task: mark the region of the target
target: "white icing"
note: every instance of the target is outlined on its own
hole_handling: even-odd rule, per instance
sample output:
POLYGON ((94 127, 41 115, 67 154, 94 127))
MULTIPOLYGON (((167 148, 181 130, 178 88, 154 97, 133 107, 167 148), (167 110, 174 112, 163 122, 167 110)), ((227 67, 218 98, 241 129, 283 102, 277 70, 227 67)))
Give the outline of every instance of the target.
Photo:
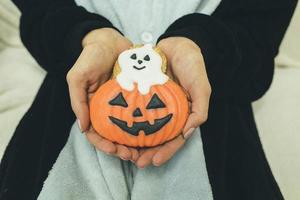
POLYGON ((169 77, 163 73, 161 69, 162 65, 162 59, 158 53, 154 51, 151 44, 146 44, 139 48, 130 49, 123 52, 119 55, 118 60, 121 70, 120 74, 117 75, 116 79, 122 88, 126 90, 132 91, 134 88, 134 83, 137 83, 138 89, 140 93, 144 95, 148 93, 151 87, 152 86, 158 84, 163 84, 168 81, 169 77), (144 58, 148 55, 150 61, 144 58))

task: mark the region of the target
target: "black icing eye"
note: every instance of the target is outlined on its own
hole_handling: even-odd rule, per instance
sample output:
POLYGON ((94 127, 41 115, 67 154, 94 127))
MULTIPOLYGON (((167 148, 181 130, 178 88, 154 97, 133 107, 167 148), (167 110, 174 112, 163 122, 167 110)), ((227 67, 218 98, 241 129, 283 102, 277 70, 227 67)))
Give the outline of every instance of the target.
POLYGON ((135 60, 137 57, 135 53, 133 54, 132 54, 130 58, 135 60))
POLYGON ((157 94, 154 94, 151 99, 146 108, 147 109, 153 109, 162 108, 166 107, 164 103, 162 101, 158 96, 157 94))
POLYGON ((144 58, 145 61, 150 61, 150 59, 149 55, 146 55, 144 58))
POLYGON ((128 105, 121 92, 115 97, 115 98, 110 101, 109 102, 110 105, 117 106, 128 107, 128 105))

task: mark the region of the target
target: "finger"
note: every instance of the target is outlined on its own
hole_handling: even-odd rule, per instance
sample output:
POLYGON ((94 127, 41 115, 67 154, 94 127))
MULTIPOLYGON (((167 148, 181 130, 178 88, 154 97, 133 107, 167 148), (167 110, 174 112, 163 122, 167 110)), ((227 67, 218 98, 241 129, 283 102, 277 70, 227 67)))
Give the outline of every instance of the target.
POLYGON ((86 136, 89 142, 93 145, 99 150, 105 152, 103 153, 111 154, 115 154, 117 152, 117 148, 115 144, 108 140, 102 137, 93 130, 89 130, 86 132, 86 136))
POLYGON ((131 151, 131 160, 132 162, 136 162, 136 161, 138 158, 139 157, 139 153, 137 149, 135 148, 131 148, 130 146, 129 150, 131 151))
POLYGON ((139 149, 139 156, 141 156, 146 150, 146 148, 141 148, 143 149, 139 149))
POLYGON ((192 112, 192 104, 189 100, 188 103, 189 114, 190 113, 192 112))
POLYGON ((116 144, 117 148, 117 152, 116 155, 118 156, 123 160, 131 160, 131 151, 127 148, 129 147, 123 146, 125 145, 116 144))
POLYGON ((86 88, 86 84, 83 79, 77 77, 77 75, 71 75, 68 77, 69 95, 70 93, 71 105, 73 110, 78 120, 79 126, 82 132, 86 131, 89 127, 90 123, 89 114, 88 101, 86 88))
POLYGON ((87 95, 88 95, 88 99, 89 101, 92 97, 102 84, 106 83, 110 76, 110 72, 109 74, 105 74, 101 75, 97 81, 88 86, 87 95))
POLYGON ((152 160, 153 165, 156 166, 160 166, 167 162, 170 158, 171 159, 174 154, 184 145, 185 141, 181 135, 180 136, 169 142, 168 142, 161 146, 161 148, 157 151, 152 160))
POLYGON ((191 112, 188 118, 184 128, 183 130, 183 134, 184 134, 193 128, 196 128, 206 121, 208 116, 209 102, 210 96, 211 90, 210 92, 210 87, 209 85, 207 86, 205 81, 199 79, 199 80, 194 81, 193 86, 187 89, 190 95, 192 103, 191 104, 191 112))
POLYGON ((139 168, 143 169, 144 168, 152 163, 152 159, 156 152, 159 150, 160 146, 159 147, 155 147, 151 148, 145 150, 141 156, 140 154, 140 156, 136 162, 136 164, 139 168))
POLYGON ((99 87, 100 84, 98 80, 97 82, 96 82, 92 84, 88 87, 88 91, 86 92, 91 93, 97 92, 96 91, 99 87))
POLYGON ((97 82, 93 84, 88 88, 88 95, 87 93, 88 97, 89 102, 90 100, 97 90, 99 88, 100 84, 101 83, 97 82))

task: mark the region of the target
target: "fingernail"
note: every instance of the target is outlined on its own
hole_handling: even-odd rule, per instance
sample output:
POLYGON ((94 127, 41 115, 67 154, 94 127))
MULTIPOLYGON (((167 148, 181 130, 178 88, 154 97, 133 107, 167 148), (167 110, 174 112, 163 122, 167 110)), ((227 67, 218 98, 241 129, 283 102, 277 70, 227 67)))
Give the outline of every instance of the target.
POLYGON ((135 163, 135 161, 133 160, 129 160, 133 163, 135 163))
POLYGON ((83 132, 81 126, 80 120, 78 119, 77 118, 77 123, 79 128, 81 132, 82 134, 83 132))
POLYGON ((125 161, 127 161, 127 159, 125 159, 125 158, 120 156, 121 159, 125 161))
POLYGON ((184 134, 184 139, 188 139, 192 134, 194 132, 195 128, 191 128, 185 133, 184 134))

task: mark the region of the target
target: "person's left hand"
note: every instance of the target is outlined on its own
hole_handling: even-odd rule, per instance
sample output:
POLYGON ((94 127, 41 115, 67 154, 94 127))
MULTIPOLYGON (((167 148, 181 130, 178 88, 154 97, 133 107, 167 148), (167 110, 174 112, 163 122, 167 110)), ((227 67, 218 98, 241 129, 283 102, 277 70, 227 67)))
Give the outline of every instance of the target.
POLYGON ((181 135, 178 136, 174 139, 162 145, 156 147, 143 149, 139 153, 139 157, 135 163, 139 168, 143 168, 151 164, 155 166, 160 166, 166 162, 184 145, 185 141, 192 133, 196 128, 207 120, 208 114, 209 100, 211 92, 211 87, 206 72, 204 60, 199 47, 192 41, 183 37, 171 37, 161 40, 157 45, 166 55, 169 64, 167 74, 171 78, 185 89, 191 103, 191 107, 190 114, 181 135))

